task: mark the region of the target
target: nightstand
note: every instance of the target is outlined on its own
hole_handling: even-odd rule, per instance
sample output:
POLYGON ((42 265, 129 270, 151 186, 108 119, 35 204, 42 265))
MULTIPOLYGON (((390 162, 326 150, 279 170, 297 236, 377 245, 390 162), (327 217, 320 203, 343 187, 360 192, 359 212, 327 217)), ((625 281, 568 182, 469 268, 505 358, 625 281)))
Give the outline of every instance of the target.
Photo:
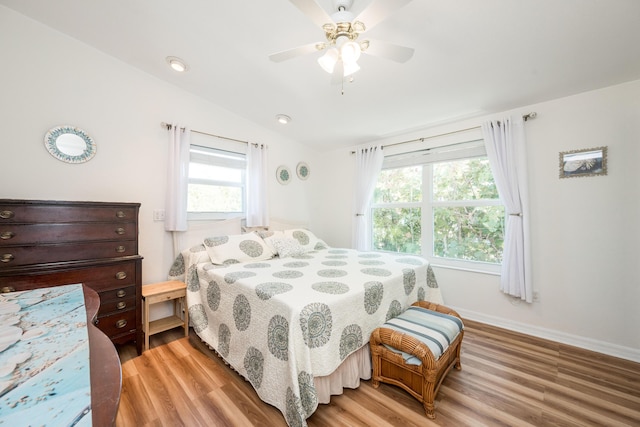
POLYGON ((149 336, 177 327, 184 327, 185 337, 188 337, 188 309, 186 305, 186 284, 180 281, 167 281, 142 286, 143 312, 144 349, 145 350, 149 348, 149 336), (173 315, 152 321, 149 321, 149 310, 151 305, 168 301, 173 301, 173 315), (184 316, 181 315, 184 307, 184 316))

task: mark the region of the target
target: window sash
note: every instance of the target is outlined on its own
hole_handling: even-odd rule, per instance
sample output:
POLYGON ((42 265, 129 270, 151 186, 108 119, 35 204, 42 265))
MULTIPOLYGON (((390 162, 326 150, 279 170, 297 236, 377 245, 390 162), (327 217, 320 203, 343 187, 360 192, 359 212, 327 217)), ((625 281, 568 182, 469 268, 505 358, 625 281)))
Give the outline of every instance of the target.
POLYGON ((246 155, 242 153, 205 146, 192 144, 190 148, 190 165, 195 163, 210 166, 214 166, 232 169, 236 169, 240 171, 240 182, 236 181, 229 181, 218 179, 209 179, 201 177, 189 177, 188 184, 202 185, 214 187, 240 188, 242 193, 240 210, 236 211, 188 211, 188 220, 223 219, 246 214, 246 155))
MULTIPOLYGON (((435 257, 434 252, 434 208, 443 207, 468 207, 503 206, 501 199, 447 200, 433 200, 433 167, 435 163, 468 159, 482 157, 487 157, 483 139, 474 139, 473 141, 457 142, 453 144, 420 149, 404 153, 393 154, 386 157, 383 163, 383 170, 409 167, 418 165, 422 165, 423 169, 422 192, 423 200, 419 202, 381 203, 372 203, 371 208, 372 218, 374 209, 386 208, 390 209, 399 208, 421 208, 421 240, 422 256, 433 260, 433 265, 484 272, 494 274, 499 274, 500 264, 451 258, 435 257)), ((373 221, 371 231, 373 235, 373 221)))

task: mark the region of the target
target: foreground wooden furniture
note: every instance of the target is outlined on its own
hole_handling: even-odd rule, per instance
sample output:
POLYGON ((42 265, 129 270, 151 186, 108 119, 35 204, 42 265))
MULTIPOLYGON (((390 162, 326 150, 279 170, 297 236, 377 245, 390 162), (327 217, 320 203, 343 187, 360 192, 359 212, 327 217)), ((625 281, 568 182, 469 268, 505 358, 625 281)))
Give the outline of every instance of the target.
POLYGON ((113 344, 107 336, 93 324, 99 310, 100 304, 99 294, 87 286, 83 286, 87 319, 90 359, 91 402, 92 416, 92 422, 94 426, 114 426, 119 405, 122 382, 122 376, 119 356, 113 344))
MULTIPOLYGON (((381 327, 374 330, 371 336, 370 345, 373 368, 372 385, 377 388, 381 381, 400 387, 408 392, 414 397, 423 403, 427 417, 435 419, 435 412, 434 401, 441 384, 448 372, 454 367, 459 370, 461 369, 460 358, 461 345, 464 331, 462 330, 440 357, 436 360, 428 346, 412 336, 390 328, 381 327), (402 355, 387 348, 386 345, 415 356, 422 361, 420 365, 407 364, 402 355)), ((424 301, 418 301, 412 305, 438 312, 460 317, 455 311, 444 306, 424 301)))
POLYGON ((113 342, 119 344, 136 340, 138 352, 142 353, 141 276, 142 257, 138 253, 138 221, 139 203, 121 203, 21 200, 0 199, 0 293, 68 284, 82 283, 99 293, 100 305, 95 323, 113 342))
POLYGON ((149 336, 180 326, 184 328, 184 336, 188 338, 188 311, 186 308, 186 284, 180 281, 167 281, 158 283, 145 285, 142 288, 142 295, 144 303, 143 310, 143 329, 145 337, 144 342, 144 349, 149 349, 149 336), (166 301, 173 301, 173 315, 152 321, 149 320, 150 305, 166 301), (185 308, 183 318, 181 315, 183 306, 185 308))

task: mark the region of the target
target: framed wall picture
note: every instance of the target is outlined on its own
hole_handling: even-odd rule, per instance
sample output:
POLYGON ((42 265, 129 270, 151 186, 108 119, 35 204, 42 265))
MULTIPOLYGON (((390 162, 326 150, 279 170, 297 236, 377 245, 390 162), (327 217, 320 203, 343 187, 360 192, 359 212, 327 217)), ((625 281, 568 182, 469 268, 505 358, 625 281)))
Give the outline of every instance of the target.
POLYGON ((284 185, 288 184, 291 180, 291 172, 288 167, 287 167, 283 165, 279 167, 278 167, 276 171, 276 177, 279 183, 283 185, 284 185))
POLYGON ((594 148, 568 151, 559 153, 559 174, 560 178, 580 177, 606 175, 607 173, 607 147, 598 147, 594 148))
POLYGON ((297 176, 298 174, 299 179, 304 180, 308 179, 310 172, 310 170, 308 164, 304 162, 299 162, 296 168, 297 176))

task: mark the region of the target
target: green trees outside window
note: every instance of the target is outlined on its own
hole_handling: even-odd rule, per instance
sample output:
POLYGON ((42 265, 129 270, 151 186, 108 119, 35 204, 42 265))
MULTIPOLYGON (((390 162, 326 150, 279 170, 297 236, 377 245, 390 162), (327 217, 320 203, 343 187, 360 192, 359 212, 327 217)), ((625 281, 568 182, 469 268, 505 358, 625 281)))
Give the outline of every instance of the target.
POLYGON ((502 259, 504 228, 504 208, 500 202, 488 161, 485 156, 383 170, 378 179, 373 202, 373 245, 376 250, 416 254, 432 257, 500 264, 502 259))

